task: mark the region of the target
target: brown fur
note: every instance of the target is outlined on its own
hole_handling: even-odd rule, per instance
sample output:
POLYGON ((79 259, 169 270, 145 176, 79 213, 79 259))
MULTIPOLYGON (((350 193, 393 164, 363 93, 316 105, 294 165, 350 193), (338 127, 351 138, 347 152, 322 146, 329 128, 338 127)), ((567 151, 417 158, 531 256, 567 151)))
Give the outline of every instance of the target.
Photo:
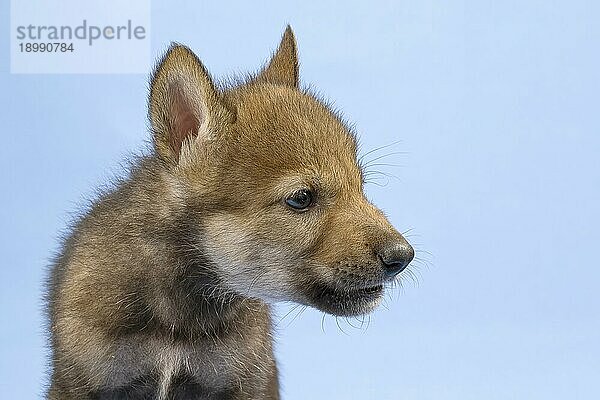
POLYGON ((341 120, 309 93, 299 90, 295 40, 289 26, 271 62, 255 77, 235 87, 218 91, 204 67, 188 48, 174 44, 157 67, 152 79, 149 108, 155 151, 137 162, 129 177, 99 199, 73 229, 53 267, 49 288, 49 310, 52 336, 53 368, 49 399, 157 399, 176 398, 237 399, 278 398, 277 372, 272 347, 269 301, 291 300, 339 315, 354 315, 372 311, 381 297, 381 287, 389 278, 381 261, 390 247, 401 248, 412 259, 412 249, 378 209, 367 201, 362 192, 362 173, 357 161, 355 139, 341 120), (285 200, 304 187, 314 193, 314 204, 302 212, 290 208, 285 200))

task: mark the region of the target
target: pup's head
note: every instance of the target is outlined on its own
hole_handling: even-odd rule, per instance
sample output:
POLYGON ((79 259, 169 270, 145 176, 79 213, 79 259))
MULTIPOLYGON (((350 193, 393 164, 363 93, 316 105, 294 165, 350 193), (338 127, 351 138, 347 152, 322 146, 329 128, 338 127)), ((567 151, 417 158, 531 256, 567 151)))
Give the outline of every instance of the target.
POLYGON ((189 208, 198 209, 196 223, 202 233, 197 246, 214 265, 224 287, 240 294, 270 300, 292 300, 336 315, 356 315, 371 311, 380 301, 385 285, 406 267, 413 257, 413 249, 378 209, 364 197, 362 172, 357 160, 356 139, 341 120, 325 105, 298 87, 298 68, 295 39, 289 26, 274 57, 259 74, 236 87, 218 90, 200 61, 188 48, 177 45, 171 47, 158 66, 152 81, 149 110, 156 152, 167 167, 173 195, 189 208))

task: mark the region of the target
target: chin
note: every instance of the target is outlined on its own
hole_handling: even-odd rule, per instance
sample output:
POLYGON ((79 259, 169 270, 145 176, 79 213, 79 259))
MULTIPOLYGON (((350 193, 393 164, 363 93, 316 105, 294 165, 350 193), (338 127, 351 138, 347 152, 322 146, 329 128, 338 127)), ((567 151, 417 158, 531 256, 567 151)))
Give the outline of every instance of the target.
POLYGON ((322 284, 324 285, 317 285, 311 289, 307 297, 309 299, 308 304, 326 313, 338 316, 357 316, 367 314, 371 312, 381 303, 384 292, 384 284, 359 289, 353 288, 344 289, 322 284))

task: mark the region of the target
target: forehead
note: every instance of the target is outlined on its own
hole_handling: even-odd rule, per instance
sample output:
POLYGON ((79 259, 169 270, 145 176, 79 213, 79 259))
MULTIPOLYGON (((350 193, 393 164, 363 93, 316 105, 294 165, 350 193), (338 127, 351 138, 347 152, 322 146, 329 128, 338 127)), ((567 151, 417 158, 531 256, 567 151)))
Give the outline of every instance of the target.
POLYGON ((277 179, 287 175, 294 175, 296 180, 313 180, 328 187, 345 186, 361 188, 361 174, 356 157, 357 147, 355 138, 343 122, 324 105, 312 96, 293 89, 279 86, 262 85, 253 87, 248 87, 228 93, 227 99, 236 109, 237 118, 230 135, 227 147, 230 151, 230 161, 245 168, 248 173, 256 173, 266 179, 277 179))

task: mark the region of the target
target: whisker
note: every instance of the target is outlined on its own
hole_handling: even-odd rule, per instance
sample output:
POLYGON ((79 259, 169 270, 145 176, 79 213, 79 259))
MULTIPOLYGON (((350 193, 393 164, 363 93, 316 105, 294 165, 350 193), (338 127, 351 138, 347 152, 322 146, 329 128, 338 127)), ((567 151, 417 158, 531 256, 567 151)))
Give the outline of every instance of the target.
POLYGON ((409 233, 413 231, 414 229, 415 228, 410 228, 402 232, 402 235, 405 236, 409 233))
POLYGON ((419 253, 423 253, 429 255, 429 256, 433 256, 434 255, 430 252, 425 250, 420 249, 417 249, 415 250, 419 253))
POLYGON ((368 177, 373 175, 377 175, 388 178, 392 178, 402 182, 401 178, 396 175, 389 173, 375 170, 371 170, 371 171, 368 170, 363 173, 363 178, 365 179, 365 183, 368 183, 367 179, 368 177))
POLYGON ((372 163, 368 165, 368 167, 379 166, 391 167, 404 168, 407 166, 405 165, 398 164, 384 163, 372 163))
POLYGON ((365 181, 365 184, 371 184, 375 185, 379 187, 386 187, 389 183, 389 181, 387 181, 383 184, 379 183, 375 181, 365 181))
POLYGON ((349 336, 341 327, 339 323, 338 316, 335 316, 335 318, 336 324, 338 328, 344 335, 349 336))
POLYGON ((368 151, 359 157, 359 161, 361 161, 368 155, 376 152, 390 147, 401 143, 402 142, 400 139, 389 144, 378 147, 368 151))
POLYGON ((419 282, 418 278, 415 274, 410 267, 406 269, 405 269, 404 273, 411 281, 415 287, 417 287, 419 286, 419 282))
MULTIPOLYGON (((362 326, 363 325, 356 326, 352 323, 348 317, 345 317, 345 322, 350 326, 355 329, 360 330, 362 326)), ((360 322, 357 317, 352 317, 354 318, 358 321, 360 322)))
POLYGON ((398 177, 392 174, 380 171, 374 170, 366 170, 363 175, 366 177, 373 175, 378 175, 390 178, 390 177, 397 178, 399 178, 398 177))
POLYGON ((297 312, 290 322, 286 325, 286 328, 288 328, 296 319, 300 315, 307 309, 307 306, 303 306, 300 310, 301 311, 297 312))
POLYGON ((369 167, 367 166, 372 165, 372 163, 376 161, 384 158, 389 157, 396 155, 405 155, 409 153, 405 152, 390 152, 392 153, 387 153, 379 156, 367 161, 362 165, 365 167, 369 167))
POLYGON ((287 316, 289 315, 299 307, 300 307, 300 304, 296 304, 295 306, 291 307, 291 309, 281 318, 280 319, 277 323, 277 325, 284 321, 287 316))

